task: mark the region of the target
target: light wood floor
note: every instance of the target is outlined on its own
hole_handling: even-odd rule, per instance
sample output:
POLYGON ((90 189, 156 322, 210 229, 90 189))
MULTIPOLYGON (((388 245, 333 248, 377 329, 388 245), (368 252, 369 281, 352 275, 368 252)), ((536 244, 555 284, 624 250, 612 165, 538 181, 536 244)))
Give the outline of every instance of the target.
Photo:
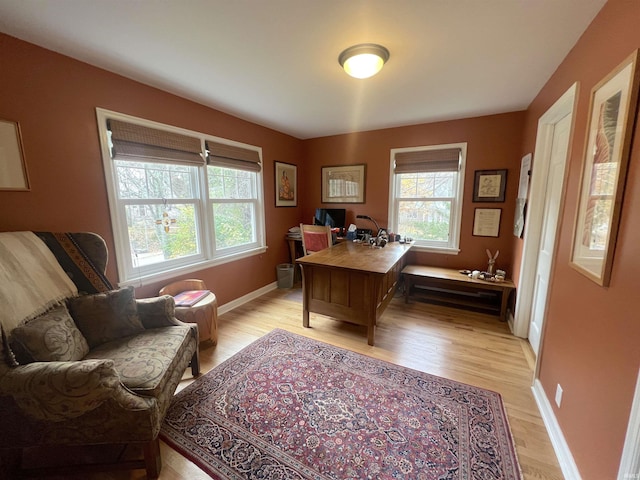
MULTIPOLYGON (((301 292, 299 288, 290 290, 276 290, 219 317, 219 341, 216 347, 203 345, 201 349, 202 372, 206 372, 274 328, 280 328, 377 358, 432 374, 496 391, 502 395, 515 442, 519 460, 525 479, 559 480, 563 478, 562 474, 530 389, 533 375, 534 357, 528 342, 512 336, 506 323, 499 322, 495 317, 416 302, 406 305, 401 297, 394 298, 377 324, 375 347, 367 346, 365 329, 336 321, 319 315, 311 314, 310 329, 302 328, 301 292)), ((209 478, 200 469, 166 445, 161 443, 163 465, 160 480, 196 480, 209 478)), ((146 477, 143 471, 115 472, 81 477, 99 480, 140 480, 146 477)), ((187 372, 179 388, 183 388, 193 380, 187 372)))

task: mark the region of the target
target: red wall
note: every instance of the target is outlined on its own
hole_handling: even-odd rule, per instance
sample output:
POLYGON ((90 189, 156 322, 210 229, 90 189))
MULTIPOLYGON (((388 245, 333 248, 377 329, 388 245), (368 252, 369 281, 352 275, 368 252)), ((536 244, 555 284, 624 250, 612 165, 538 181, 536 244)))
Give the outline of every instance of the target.
MULTIPOLYGON (((320 166, 353 163, 367 163, 366 204, 330 205, 348 208, 349 221, 355 221, 355 214, 368 214, 384 225, 387 221, 389 150, 393 148, 467 141, 469 145, 460 255, 415 254, 414 261, 461 268, 485 266, 485 248, 502 250, 498 263, 517 277, 523 243, 512 236, 513 212, 521 157, 534 149, 538 118, 577 80, 580 87, 565 202, 540 363, 540 378, 551 404, 557 382, 564 387, 563 405, 555 413, 583 479, 615 478, 621 453, 640 359, 640 324, 637 274, 640 270, 640 224, 633 220, 640 210, 640 136, 636 130, 610 287, 603 289, 568 266, 582 160, 590 89, 640 44, 640 3, 636 0, 610 0, 527 110, 516 113, 314 139, 304 142, 0 34, 0 117, 20 121, 31 183, 31 192, 0 192, 0 230, 96 231, 105 237, 113 254, 113 242, 95 118, 96 106, 263 147, 268 252, 261 255, 193 274, 205 280, 224 304, 275 280, 275 265, 289 258, 283 236, 288 228, 311 216, 320 203, 320 166), (508 168, 507 201, 502 204, 472 204, 473 170, 508 168), (274 160, 298 164, 299 208, 274 208, 274 160), (490 239, 471 236, 474 207, 503 207, 500 239, 490 239)), ((141 287, 141 295, 155 294, 160 284, 141 287)), ((113 259, 107 273, 113 281, 117 276, 113 259)))
MULTIPOLYGON (((242 120, 10 37, 0 33, 0 117, 19 121, 31 186, 30 192, 0 192, 0 230, 94 231, 106 238, 110 253, 115 254, 94 108, 99 107, 263 147, 264 184, 268 249, 266 253, 191 274, 204 280, 209 288, 215 291, 221 305, 276 280, 276 264, 288 261, 288 248, 283 236, 289 227, 300 222, 300 208, 275 208, 274 191, 274 160, 298 164, 301 158, 302 142, 294 138, 242 120)), ((163 282, 138 288, 138 296, 156 295, 163 282)), ((116 263, 112 256, 108 266, 108 278, 117 282, 116 263)), ((305 174, 301 164, 298 175, 305 174)))
MULTIPOLYGON (((305 158, 307 176, 312 181, 306 184, 306 198, 303 211, 304 218, 312 218, 315 207, 347 208, 347 222, 355 222, 358 214, 370 215, 382 226, 386 226, 388 221, 389 179, 390 171, 390 149, 395 148, 467 142, 466 170, 460 244, 460 253, 456 255, 411 252, 409 261, 413 262, 453 268, 485 269, 487 265, 486 248, 493 252, 501 250, 495 266, 512 273, 513 230, 515 199, 517 194, 524 111, 505 114, 357 133, 305 140, 306 153, 305 158), (355 164, 366 163, 366 204, 321 204, 321 166, 355 164), (508 169, 505 203, 473 203, 474 170, 501 169, 508 169), (500 234, 498 238, 472 236, 474 208, 502 208, 500 234)), ((366 220, 358 220, 357 225, 363 228, 376 228, 366 220)))
MULTIPOLYGON (((534 151, 538 118, 575 82, 580 82, 574 137, 572 141, 565 206, 561 219, 555 271, 553 275, 539 369, 540 380, 583 478, 597 480, 616 477, 623 447, 640 360, 640 299, 638 292, 640 265, 640 223, 637 216, 640 211, 640 136, 636 125, 610 287, 602 288, 569 266, 574 220, 576 213, 587 123, 590 93, 593 86, 640 46, 640 3, 636 0, 610 0, 601 11, 527 110, 523 152, 534 151), (553 400, 558 382, 564 389, 562 407, 557 409, 553 400)), ((522 241, 515 241, 516 265, 520 260, 522 241)))
MULTIPOLYGON (((320 206, 320 168, 324 165, 367 163, 366 204, 326 206, 347 208, 350 222, 360 213, 370 215, 383 225, 387 222, 389 152, 391 148, 461 142, 468 143, 460 255, 413 254, 413 261, 457 268, 485 268, 486 262, 485 249, 500 250, 497 266, 510 272, 512 268, 512 230, 524 112, 336 136, 303 141, 242 120, 5 35, 0 35, 0 62, 12 68, 4 69, 0 81, 2 100, 0 116, 20 121, 31 184, 31 192, 0 192, 0 230, 94 231, 106 238, 111 254, 115 254, 94 109, 99 107, 263 147, 264 179, 268 251, 264 254, 187 275, 202 278, 224 304, 274 281, 276 264, 288 260, 287 247, 283 237, 288 228, 312 217, 315 208, 320 206), (474 170, 508 168, 506 200, 503 204, 472 203, 474 170), (274 160, 298 164, 298 208, 274 208, 274 160), (500 238, 472 237, 474 207, 503 208, 500 238)), ((154 295, 166 281, 138 287, 138 296, 154 295)), ((117 282, 116 262, 112 259, 108 267, 108 278, 117 282)))

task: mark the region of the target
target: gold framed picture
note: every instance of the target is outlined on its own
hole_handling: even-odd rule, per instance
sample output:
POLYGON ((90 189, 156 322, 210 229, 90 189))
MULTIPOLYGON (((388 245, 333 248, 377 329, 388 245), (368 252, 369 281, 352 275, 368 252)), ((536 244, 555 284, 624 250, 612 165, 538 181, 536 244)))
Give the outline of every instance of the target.
POLYGON ((638 49, 592 89, 581 182, 579 202, 574 229, 573 244, 570 265, 578 271, 601 286, 609 286, 610 280, 630 153, 632 136, 638 101, 638 88, 640 76, 638 69, 638 49))
POLYGON ((322 203, 364 203, 365 199, 365 164, 357 164, 359 165, 333 166, 322 167, 322 203))
POLYGON ((275 161, 275 207, 293 207, 297 206, 297 167, 296 165, 275 161))
POLYGON ((27 169, 25 160, 19 123, 15 121, 0 119, 0 190, 19 191, 29 191, 30 187, 27 169))

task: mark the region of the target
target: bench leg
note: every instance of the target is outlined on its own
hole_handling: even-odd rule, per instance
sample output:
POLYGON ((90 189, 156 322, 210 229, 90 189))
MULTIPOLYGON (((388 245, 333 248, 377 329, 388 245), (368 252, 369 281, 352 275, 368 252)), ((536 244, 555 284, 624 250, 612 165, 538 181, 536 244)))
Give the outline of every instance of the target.
POLYGON ((405 273, 404 282, 404 294, 405 304, 409 304, 409 297, 412 284, 411 279, 405 273))

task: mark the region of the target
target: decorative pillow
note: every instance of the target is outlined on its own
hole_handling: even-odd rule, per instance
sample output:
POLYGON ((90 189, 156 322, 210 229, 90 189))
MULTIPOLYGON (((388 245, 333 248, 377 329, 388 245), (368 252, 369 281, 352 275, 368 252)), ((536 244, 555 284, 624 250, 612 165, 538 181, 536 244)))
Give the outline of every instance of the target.
POLYGON ((80 360, 88 354, 89 348, 86 340, 72 319, 66 306, 61 305, 15 328, 9 336, 9 343, 18 363, 23 364, 39 361, 71 361, 80 360))
POLYGON ((109 341, 139 333, 145 330, 139 318, 134 294, 134 290, 131 286, 122 289, 101 293, 76 297, 69 300, 69 308, 72 316, 80 330, 87 340, 89 347, 93 348, 109 341))

